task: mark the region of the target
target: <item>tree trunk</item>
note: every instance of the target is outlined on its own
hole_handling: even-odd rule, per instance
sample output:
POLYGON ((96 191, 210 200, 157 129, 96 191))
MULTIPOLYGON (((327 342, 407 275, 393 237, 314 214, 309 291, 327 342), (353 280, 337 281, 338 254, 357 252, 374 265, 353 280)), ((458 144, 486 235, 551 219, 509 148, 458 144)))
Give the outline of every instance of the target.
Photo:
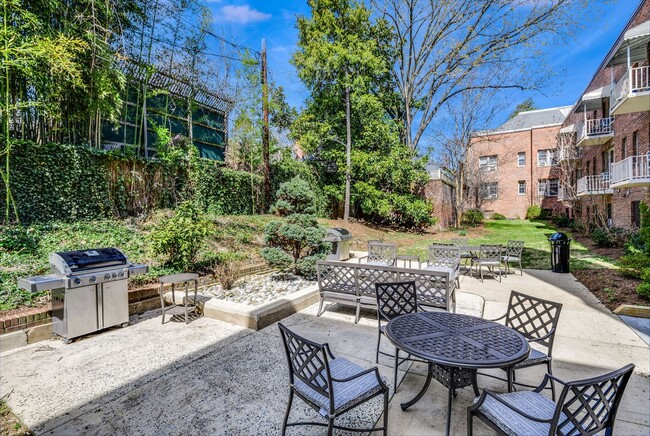
POLYGON ((345 194, 344 217, 344 221, 349 221, 350 203, 350 194, 351 172, 351 130, 350 89, 347 85, 345 89, 346 111, 346 171, 345 194))

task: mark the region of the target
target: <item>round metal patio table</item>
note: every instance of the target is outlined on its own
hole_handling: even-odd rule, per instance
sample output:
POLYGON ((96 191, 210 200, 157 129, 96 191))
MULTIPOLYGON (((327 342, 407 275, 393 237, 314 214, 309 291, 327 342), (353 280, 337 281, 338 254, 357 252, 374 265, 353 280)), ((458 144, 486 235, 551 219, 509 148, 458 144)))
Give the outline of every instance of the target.
MULTIPOLYGON (((421 391, 411 400, 400 405, 403 411, 418 402, 427 390, 434 375, 449 388, 446 433, 449 436, 452 398, 455 388, 472 385, 478 397, 478 389, 476 379, 476 371, 480 368, 508 368, 526 359, 530 351, 528 343, 522 335, 514 330, 498 323, 477 317, 446 312, 418 312, 399 316, 391 320, 386 326, 385 334, 390 341, 401 350, 429 363, 427 378, 421 391), (440 367, 446 369, 445 380, 440 380, 436 374, 440 367), (468 382, 458 381, 470 377, 468 382)), ((509 392, 512 387, 512 380, 508 379, 509 392)))

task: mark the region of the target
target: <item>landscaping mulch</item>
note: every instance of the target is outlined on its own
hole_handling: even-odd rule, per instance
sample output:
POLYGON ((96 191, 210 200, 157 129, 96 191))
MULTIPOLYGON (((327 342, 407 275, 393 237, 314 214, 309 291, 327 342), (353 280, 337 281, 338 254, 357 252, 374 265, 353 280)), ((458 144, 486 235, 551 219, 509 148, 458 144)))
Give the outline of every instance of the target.
POLYGON ((589 236, 585 236, 574 233, 572 237, 575 241, 585 246, 587 249, 600 256, 604 256, 616 260, 623 256, 625 253, 625 247, 612 247, 606 248, 597 246, 589 236))
POLYGON ((606 306, 613 311, 619 306, 623 304, 650 306, 650 299, 641 296, 636 292, 636 288, 641 282, 641 280, 622 276, 619 271, 611 269, 601 269, 599 270, 580 270, 572 271, 572 274, 586 287, 606 306))

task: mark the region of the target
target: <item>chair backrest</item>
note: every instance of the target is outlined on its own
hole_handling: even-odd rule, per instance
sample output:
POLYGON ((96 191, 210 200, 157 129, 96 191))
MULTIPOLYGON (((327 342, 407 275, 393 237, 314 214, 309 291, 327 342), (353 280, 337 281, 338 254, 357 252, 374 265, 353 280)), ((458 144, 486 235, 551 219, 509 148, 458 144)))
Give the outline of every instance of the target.
POLYGON ((452 238, 451 241, 454 246, 468 246, 468 243, 469 239, 467 238, 452 238))
POLYGON ((547 300, 541 299, 514 291, 511 291, 505 322, 505 325, 516 330, 529 340, 541 338, 549 334, 548 338, 543 339, 535 342, 548 348, 548 355, 552 355, 552 349, 554 337, 563 304, 547 300))
POLYGON ((505 255, 508 256, 521 257, 521 256, 525 242, 526 241, 509 240, 505 248, 505 255))
POLYGON ((367 243, 367 250, 369 253, 370 249, 371 248, 369 248, 371 244, 383 243, 383 240, 379 239, 380 240, 368 240, 367 243))
POLYGON ((503 247, 500 245, 481 244, 479 252, 479 260, 495 261, 501 261, 501 256, 503 252, 503 247))
POLYGON ((290 378, 290 383, 294 384, 296 378, 303 382, 310 388, 322 395, 330 398, 330 406, 333 411, 332 381, 329 366, 329 359, 334 359, 327 344, 321 344, 311 341, 296 334, 281 323, 277 323, 282 337, 289 366, 290 378))
POLYGON ((368 244, 368 262, 384 262, 390 265, 394 265, 396 260, 396 256, 397 248, 396 244, 388 243, 382 243, 374 242, 368 244))
POLYGON ((400 315, 417 312, 417 301, 415 280, 404 282, 376 283, 375 286, 376 291, 378 316, 388 321, 400 315))
MULTIPOLYGON (((634 364, 629 364, 624 367, 604 375, 588 379, 569 382, 565 384, 559 399, 553 422, 549 434, 569 434, 592 435, 613 427, 620 401, 634 368, 634 364)), ((610 430, 607 434, 613 434, 610 430)))
POLYGON ((455 268, 459 265, 461 256, 460 247, 433 245, 428 247, 428 265, 441 266, 452 268, 455 268))

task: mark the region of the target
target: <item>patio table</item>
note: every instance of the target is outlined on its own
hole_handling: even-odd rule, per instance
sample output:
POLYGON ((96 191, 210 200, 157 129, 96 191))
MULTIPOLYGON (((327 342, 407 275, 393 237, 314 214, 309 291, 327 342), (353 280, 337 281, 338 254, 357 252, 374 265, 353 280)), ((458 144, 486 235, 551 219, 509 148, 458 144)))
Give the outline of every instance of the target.
POLYGON ((397 255, 396 258, 398 261, 402 261, 404 265, 404 267, 406 267, 406 263, 408 260, 409 268, 412 268, 412 263, 414 260, 418 266, 420 262, 420 257, 416 255, 397 255))
POLYGON ((185 323, 189 324, 188 313, 188 291, 190 282, 192 282, 194 286, 194 298, 192 308, 195 314, 197 311, 197 297, 198 281, 199 275, 194 273, 183 273, 171 275, 163 276, 159 278, 160 288, 159 293, 160 293, 162 312, 162 323, 164 324, 165 313, 164 290, 164 285, 171 285, 170 289, 172 293, 172 307, 176 307, 175 296, 175 285, 184 284, 185 296, 184 302, 185 316, 185 323))
MULTIPOLYGON (((418 312, 399 316, 388 322, 385 332, 386 336, 396 347, 428 363, 428 372, 424 386, 412 400, 400 405, 403 411, 419 401, 428 389, 433 376, 448 387, 448 404, 446 428, 446 434, 449 435, 452 397, 457 388, 473 385, 475 395, 479 396, 476 371, 483 368, 508 368, 528 358, 530 350, 528 343, 523 335, 512 329, 492 321, 477 317, 446 312, 418 312)), ((512 387, 512 380, 508 379, 509 392, 512 387)))

